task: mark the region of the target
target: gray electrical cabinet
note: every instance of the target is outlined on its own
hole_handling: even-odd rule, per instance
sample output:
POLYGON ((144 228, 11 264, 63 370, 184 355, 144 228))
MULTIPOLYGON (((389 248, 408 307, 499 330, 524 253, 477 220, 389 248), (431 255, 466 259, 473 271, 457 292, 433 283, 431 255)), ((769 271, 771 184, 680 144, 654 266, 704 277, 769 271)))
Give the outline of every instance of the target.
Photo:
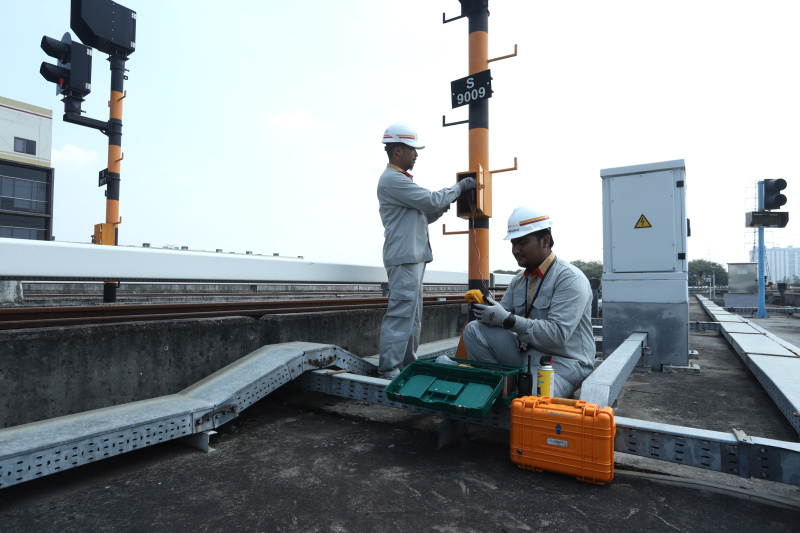
POLYGON ((689 231, 686 213, 686 176, 684 159, 671 161, 600 170, 603 187, 603 240, 604 246, 602 288, 603 314, 603 358, 608 357, 632 332, 647 332, 650 353, 641 364, 660 371, 663 365, 688 366, 689 346, 687 235, 689 231))
POLYGON ((746 263, 728 263, 728 290, 723 297, 725 307, 758 307, 758 263, 752 262, 746 263))

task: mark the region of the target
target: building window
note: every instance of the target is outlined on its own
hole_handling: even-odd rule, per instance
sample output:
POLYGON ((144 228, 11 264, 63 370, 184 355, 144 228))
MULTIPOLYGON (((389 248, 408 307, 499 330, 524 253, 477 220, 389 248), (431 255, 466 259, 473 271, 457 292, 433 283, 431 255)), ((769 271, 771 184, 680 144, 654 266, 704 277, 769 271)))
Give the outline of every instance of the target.
POLYGON ((6 210, 47 214, 48 210, 48 205, 47 184, 39 182, 5 176, 0 173, 0 210, 6 210))
POLYGON ((17 152, 23 153, 31 155, 36 155, 36 141, 15 137, 14 140, 14 150, 17 152))
POLYGON ((39 217, 34 217, 9 214, 0 214, 0 237, 7 238, 33 239, 36 240, 46 240, 47 231, 46 230, 46 219, 39 217))

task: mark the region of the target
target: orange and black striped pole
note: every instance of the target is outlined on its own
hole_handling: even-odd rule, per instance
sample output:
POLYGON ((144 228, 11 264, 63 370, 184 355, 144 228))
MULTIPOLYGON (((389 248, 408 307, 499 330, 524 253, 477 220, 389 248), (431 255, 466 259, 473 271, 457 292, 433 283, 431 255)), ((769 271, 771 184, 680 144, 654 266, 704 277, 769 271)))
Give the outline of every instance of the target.
MULTIPOLYGON (((125 96, 123 89, 125 74, 125 59, 113 55, 109 57, 111 72, 111 90, 109 104, 110 111, 107 131, 108 139, 108 164, 106 176, 106 222, 95 226, 95 244, 110 245, 118 245, 118 227, 121 221, 119 214, 119 210, 121 163, 123 156, 121 151, 122 129, 122 101, 125 96)), ((116 302, 117 281, 105 281, 103 302, 116 302)))
MULTIPOLYGON (((490 275, 489 236, 489 222, 491 215, 491 174, 489 170, 489 103, 488 98, 470 101, 468 122, 469 128, 469 172, 474 172, 480 190, 476 190, 476 200, 482 194, 481 208, 470 206, 469 221, 468 264, 468 290, 479 289, 485 297, 488 293, 490 275), (478 174, 483 169, 483 180, 478 174)), ((462 7, 462 17, 467 15, 469 27, 469 56, 468 75, 472 76, 488 70, 488 0, 459 0, 462 7)), ((456 353, 457 358, 468 358, 464 343, 462 334, 456 353)), ((472 320, 474 316, 470 307, 468 320, 472 320)))
MULTIPOLYGON (((480 167, 484 170, 484 196, 482 213, 476 213, 469 220, 469 272, 468 285, 469 289, 479 289, 486 295, 489 284, 489 224, 491 209, 491 175, 489 171, 489 99, 484 99, 469 103, 469 169, 475 171, 480 167)), ((461 0, 462 9, 467 8, 469 28, 469 76, 488 70, 488 0, 461 0)))

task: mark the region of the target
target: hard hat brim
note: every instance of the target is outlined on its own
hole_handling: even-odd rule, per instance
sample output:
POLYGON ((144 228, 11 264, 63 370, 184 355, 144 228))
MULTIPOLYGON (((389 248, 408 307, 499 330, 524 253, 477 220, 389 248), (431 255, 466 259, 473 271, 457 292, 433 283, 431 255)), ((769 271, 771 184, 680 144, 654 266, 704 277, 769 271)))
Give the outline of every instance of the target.
POLYGON ((511 240, 522 237, 529 234, 534 233, 539 230, 532 228, 526 228, 524 227, 514 231, 508 233, 504 240, 511 240))

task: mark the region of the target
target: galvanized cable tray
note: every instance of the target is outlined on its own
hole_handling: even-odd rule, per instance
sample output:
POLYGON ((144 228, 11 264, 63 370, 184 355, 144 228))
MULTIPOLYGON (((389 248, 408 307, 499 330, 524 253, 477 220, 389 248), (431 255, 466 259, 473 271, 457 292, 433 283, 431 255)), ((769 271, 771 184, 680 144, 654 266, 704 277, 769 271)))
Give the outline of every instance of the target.
MULTIPOLYGON (((784 314, 793 315, 796 313, 800 313, 800 308, 796 307, 768 307, 766 310, 767 314, 772 313, 784 314)), ((751 313, 755 314, 758 310, 758 307, 741 307, 731 306, 729 307, 722 307, 727 311, 737 313, 751 313)))
MULTIPOLYGON (((737 430, 733 434, 658 423, 620 417, 615 417, 617 429, 614 448, 616 452, 631 454, 736 475, 745 478, 752 477, 800 486, 800 443, 794 443, 748 436, 737 430)), ((508 430, 510 429, 510 408, 493 406, 486 417, 480 420, 465 416, 431 410, 411 405, 394 402, 387 397, 384 390, 389 382, 380 379, 350 374, 329 375, 324 370, 304 374, 296 383, 307 389, 327 394, 436 416, 451 420, 508 430)))
POLYGON ((274 390, 309 370, 333 366, 362 374, 375 369, 373 365, 333 345, 294 342, 263 347, 176 394, 41 421, 0 430, 0 489, 75 467, 173 439, 184 438, 192 445, 208 451, 208 432, 235 418, 242 411, 274 390))
MULTIPOLYGON (((172 439, 183 438, 202 449, 208 449, 208 433, 236 417, 242 411, 285 383, 298 378, 303 387, 328 394, 445 418, 451 420, 509 430, 510 418, 508 407, 495 407, 481 420, 393 402, 384 394, 388 381, 363 375, 375 370, 375 366, 333 345, 296 342, 265 346, 177 394, 121 405, 0 430, 0 489, 172 439), (330 367, 342 368, 348 373, 331 373, 330 367)), ((748 477, 756 477, 800 486, 800 444, 750 437, 740 432, 732 434, 667 425, 617 417, 616 451, 748 477)), ((449 353, 451 349, 443 345, 441 349, 449 353)))

